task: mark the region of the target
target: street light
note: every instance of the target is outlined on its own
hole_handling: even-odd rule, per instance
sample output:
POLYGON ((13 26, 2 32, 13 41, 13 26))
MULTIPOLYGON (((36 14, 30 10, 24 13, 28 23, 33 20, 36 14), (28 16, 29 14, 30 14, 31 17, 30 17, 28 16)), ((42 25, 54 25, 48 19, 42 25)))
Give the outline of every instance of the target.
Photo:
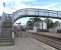
POLYGON ((5 2, 3 2, 3 16, 4 14, 5 6, 5 2))

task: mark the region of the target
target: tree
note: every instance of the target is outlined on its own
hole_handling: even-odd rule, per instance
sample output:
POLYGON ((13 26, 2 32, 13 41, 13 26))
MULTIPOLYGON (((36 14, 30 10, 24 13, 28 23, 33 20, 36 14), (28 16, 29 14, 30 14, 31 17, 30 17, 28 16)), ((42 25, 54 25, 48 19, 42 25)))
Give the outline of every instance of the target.
POLYGON ((37 17, 33 17, 35 18, 30 18, 28 22, 27 23, 27 28, 29 29, 33 29, 34 23, 38 21, 41 21, 41 19, 37 17))
POLYGON ((58 26, 59 22, 60 21, 55 21, 54 26, 58 26))
POLYGON ((26 25, 26 28, 29 29, 33 29, 33 25, 32 21, 29 20, 26 25))
POLYGON ((36 17, 28 19, 33 22, 31 23, 34 23, 38 21, 42 21, 39 17, 36 17))
POLYGON ((52 20, 47 18, 48 19, 43 20, 47 23, 47 29, 52 28, 54 24, 52 20))

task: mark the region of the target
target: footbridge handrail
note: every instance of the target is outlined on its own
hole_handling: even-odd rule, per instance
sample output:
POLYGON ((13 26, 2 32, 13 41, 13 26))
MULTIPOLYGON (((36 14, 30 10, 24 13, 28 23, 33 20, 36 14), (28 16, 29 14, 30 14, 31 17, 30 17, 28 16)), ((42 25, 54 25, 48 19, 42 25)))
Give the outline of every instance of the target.
POLYGON ((45 17, 53 18, 57 18, 61 19, 61 11, 57 11, 51 10, 42 9, 30 8, 24 8, 26 9, 21 9, 13 13, 13 15, 15 19, 19 17, 20 15, 20 17, 23 16, 32 16, 30 15, 34 16, 45 17))

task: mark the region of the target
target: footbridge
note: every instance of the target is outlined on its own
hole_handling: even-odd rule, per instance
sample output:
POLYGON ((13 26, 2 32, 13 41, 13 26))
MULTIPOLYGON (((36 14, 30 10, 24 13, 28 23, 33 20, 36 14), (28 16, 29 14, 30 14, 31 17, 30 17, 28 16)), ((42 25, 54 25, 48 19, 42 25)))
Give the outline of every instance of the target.
MULTIPOLYGON (((13 12, 13 14, 11 14, 12 16, 9 17, 9 15, 8 16, 6 16, 5 15, 3 16, 5 20, 3 21, 1 26, 2 26, 2 32, 0 33, 2 35, 0 36, 0 45, 12 45, 15 44, 14 41, 15 38, 14 38, 15 36, 14 36, 14 32, 12 30, 13 23, 17 20, 24 17, 44 17, 44 18, 55 18, 55 19, 61 19, 61 11, 46 10, 47 9, 25 8, 25 9, 21 9, 16 11, 16 12, 13 12), (14 22, 11 21, 14 21, 14 22), (14 17, 14 18, 13 18, 14 17)), ((37 33, 32 32, 30 33, 29 31, 28 33, 27 36, 29 36, 30 37, 40 41, 46 44, 47 44, 59 50, 61 50, 61 34, 58 35, 57 34, 49 34, 49 33, 46 33, 44 34, 43 33, 42 34, 37 32, 37 33), (28 35, 28 34, 30 34, 28 35)), ((28 45, 35 46, 37 47, 37 46, 40 46, 40 45, 30 45, 34 43, 35 44, 35 42, 32 42, 33 40, 31 40, 30 44, 29 44, 29 41, 25 40, 24 41, 20 41, 18 44, 21 44, 19 45, 19 49, 20 49, 20 46, 23 48, 22 46, 24 46, 25 49, 25 46, 27 45, 27 47, 26 48, 28 47, 28 45), (26 44, 25 46, 24 46, 24 44, 26 44), (21 43, 21 42, 23 42, 21 43), (25 42, 25 43, 24 43, 25 42), (24 44, 23 43, 24 43, 24 44), (27 44, 26 44, 27 43, 27 44), (23 44, 23 45, 22 45, 23 44)), ((21 36, 19 35, 21 32, 19 32, 19 34, 18 34, 18 32, 17 32, 18 35, 21 36)), ((36 48, 34 49, 34 47, 31 47, 32 48, 35 50, 36 48)), ((43 48, 38 50, 42 50, 43 49, 44 50, 43 48)), ((49 50, 49 49, 46 49, 46 50, 49 50)), ((50 48, 48 47, 48 48, 50 48)), ((26 33, 27 33, 27 32, 26 33)), ((23 34, 23 33, 22 33, 23 34)), ((24 35, 25 35, 25 34, 24 35)), ((16 40, 17 41, 17 40, 16 40)), ((38 44, 38 43, 37 43, 38 44)), ((16 48, 15 48, 16 49, 16 48)), ((23 49, 24 50, 24 49, 23 49)), ((26 49, 27 50, 27 49, 26 49)), ((29 50, 29 49, 28 49, 29 50)), ((52 50, 52 49, 51 50, 52 50)))
POLYGON ((14 21, 15 21, 21 18, 26 17, 39 17, 50 18, 61 19, 61 11, 57 11, 51 10, 42 9, 30 8, 26 8, 18 10, 15 12, 13 12, 14 21))

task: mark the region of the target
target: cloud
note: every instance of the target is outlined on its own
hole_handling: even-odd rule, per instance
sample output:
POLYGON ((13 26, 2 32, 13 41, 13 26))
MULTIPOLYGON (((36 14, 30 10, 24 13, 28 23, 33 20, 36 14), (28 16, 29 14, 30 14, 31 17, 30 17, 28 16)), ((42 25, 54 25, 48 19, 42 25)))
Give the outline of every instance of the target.
POLYGON ((58 0, 58 2, 57 4, 57 0, 55 1, 51 0, 47 1, 43 0, 44 1, 38 0, 0 0, 0 13, 1 11, 0 15, 3 11, 3 2, 7 3, 6 4, 5 11, 7 13, 11 13, 17 10, 24 8, 37 8, 44 9, 57 10, 61 10, 61 5, 60 7, 61 3, 59 6, 59 1, 61 0, 58 0))

